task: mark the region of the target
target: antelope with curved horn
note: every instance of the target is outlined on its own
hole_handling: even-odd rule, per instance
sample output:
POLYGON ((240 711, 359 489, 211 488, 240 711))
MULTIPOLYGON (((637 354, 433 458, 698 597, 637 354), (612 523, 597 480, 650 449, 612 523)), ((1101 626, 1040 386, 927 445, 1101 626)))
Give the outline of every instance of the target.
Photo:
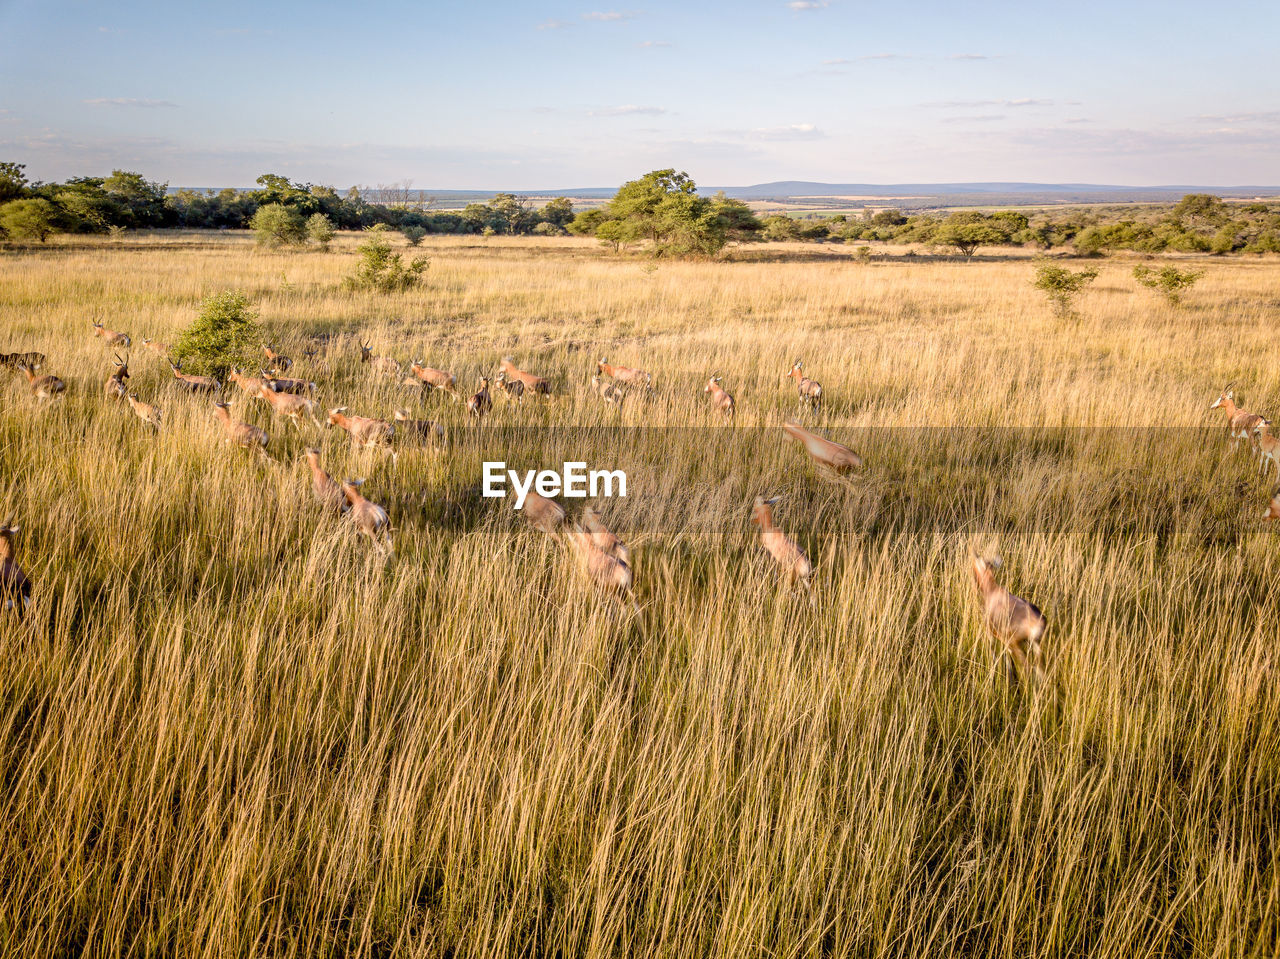
POLYGON ((275 373, 281 373, 285 372, 293 365, 293 361, 288 357, 275 351, 272 347, 268 346, 263 347, 264 354, 268 362, 268 369, 275 373))
POLYGON ((234 445, 242 448, 254 450, 264 456, 269 456, 266 450, 269 438, 265 431, 255 425, 231 419, 229 410, 231 400, 214 402, 214 414, 220 421, 224 431, 224 442, 229 445, 234 445))
POLYGON ((468 399, 468 414, 479 419, 492 410, 492 401, 489 391, 489 377, 482 377, 479 382, 481 388, 468 399))
POLYGON ((309 395, 316 393, 316 384, 311 381, 293 378, 279 377, 266 370, 260 370, 260 377, 268 388, 273 392, 300 395, 309 395))
POLYGON ((495 385, 499 387, 503 394, 509 399, 522 400, 525 390, 524 383, 519 380, 508 379, 504 371, 498 371, 495 381, 495 385))
MULTIPOLYGON (((982 601, 984 623, 991 636, 1002 645, 997 659, 1003 660, 1006 650, 1024 673, 1029 672, 1038 682, 1044 678, 1042 640, 1047 627, 1046 620, 1040 609, 1030 602, 1015 595, 995 581, 994 571, 1003 565, 998 555, 988 558, 972 553, 972 570, 976 588, 982 601)), ((1005 660, 1010 678, 1014 678, 1012 664, 1005 660)))
POLYGON ((424 361, 417 361, 410 364, 410 371, 424 388, 444 391, 456 400, 458 396, 456 386, 456 377, 449 372, 425 366, 424 361))
POLYGON ((341 487, 320 465, 320 449, 313 447, 309 447, 304 450, 305 457, 312 474, 312 486, 315 499, 326 511, 342 514, 350 510, 350 505, 341 487))
POLYGON ((812 411, 816 412, 821 408, 822 400, 822 387, 820 383, 804 375, 802 361, 798 357, 785 377, 795 380, 801 405, 807 405, 812 411))
POLYGON ((162 342, 151 340, 144 336, 141 340, 143 347, 163 359, 167 358, 170 352, 169 346, 162 342))
POLYGON ((29 605, 31 600, 32 584, 17 562, 14 540, 21 530, 21 526, 12 524, 12 519, 8 518, 0 527, 0 597, 6 610, 15 610, 20 617, 29 605))
POLYGON ((130 376, 127 356, 123 361, 117 354, 113 354, 115 366, 115 370, 104 384, 104 391, 107 399, 119 400, 125 398, 128 392, 125 382, 130 376))
POLYGON ((131 339, 128 333, 117 332, 107 328, 101 323, 96 321, 91 321, 93 328, 93 336, 104 340, 107 345, 115 347, 123 347, 127 348, 131 346, 131 339))
POLYGON ((710 395, 712 408, 722 413, 726 418, 731 419, 735 416, 736 408, 734 397, 722 388, 722 378, 718 375, 712 375, 704 388, 703 392, 710 395))
POLYGON ((1241 439, 1247 441, 1252 449, 1254 441, 1252 434, 1259 425, 1267 423, 1264 417, 1247 411, 1236 405, 1233 384, 1228 384, 1223 390, 1218 398, 1209 409, 1222 408, 1226 416, 1229 433, 1237 447, 1241 439))
POLYGON ((283 417, 297 428, 302 429, 301 419, 304 414, 310 419, 319 430, 321 425, 315 415, 313 401, 306 397, 289 393, 277 392, 264 383, 259 389, 258 395, 271 407, 273 414, 283 417))
POLYGON ((371 369, 378 374, 391 377, 400 377, 402 373, 400 364, 392 358, 385 356, 375 356, 368 344, 359 343, 362 364, 369 364, 371 369))
POLYGON ((227 382, 236 384, 245 395, 254 398, 258 398, 262 388, 266 386, 266 381, 263 377, 246 375, 242 369, 232 366, 227 375, 227 382))
POLYGON ((620 406, 627 394, 623 388, 599 375, 593 375, 590 382, 590 388, 604 403, 620 406))
POLYGON ((53 375, 38 375, 26 363, 20 363, 17 368, 26 377, 30 390, 37 399, 47 401, 52 399, 65 391, 66 385, 61 379, 53 375))
POLYGON ((791 583, 798 582, 808 590, 812 584, 813 566, 803 550, 774 523, 772 507, 779 501, 780 497, 767 498, 757 495, 752 508, 752 521, 759 525, 761 543, 791 583))
POLYGON ((345 479, 341 485, 341 489, 349 504, 349 516, 358 530, 369 537, 378 551, 390 556, 394 552, 388 515, 385 509, 364 497, 358 489, 366 482, 362 479, 345 479))
POLYGON ((512 357, 503 357, 499 365, 499 369, 506 379, 520 381, 523 385, 525 391, 535 395, 551 396, 551 388, 547 379, 523 370, 515 366, 512 357))
POLYGON ((609 364, 606 358, 601 358, 597 364, 599 373, 626 384, 630 385, 650 387, 652 379, 651 374, 641 369, 609 364))
POLYGON ((221 384, 214 377, 201 375, 182 373, 180 361, 168 360, 176 382, 184 390, 194 393, 215 393, 221 390, 221 384))
POLYGON ((149 425, 158 431, 161 425, 162 410, 157 406, 140 401, 135 393, 130 392, 126 396, 126 400, 134 413, 143 423, 149 425))
POLYGON ((347 415, 347 407, 338 407, 328 411, 327 426, 336 426, 348 433, 353 449, 380 449, 390 454, 394 463, 398 457, 392 445, 395 429, 394 425, 381 419, 347 415))
POLYGON ((863 464, 863 459, 849 448, 824 438, 812 431, 804 428, 794 421, 789 419, 783 427, 789 438, 802 443, 809 454, 816 463, 823 467, 833 470, 838 473, 859 469, 863 464))

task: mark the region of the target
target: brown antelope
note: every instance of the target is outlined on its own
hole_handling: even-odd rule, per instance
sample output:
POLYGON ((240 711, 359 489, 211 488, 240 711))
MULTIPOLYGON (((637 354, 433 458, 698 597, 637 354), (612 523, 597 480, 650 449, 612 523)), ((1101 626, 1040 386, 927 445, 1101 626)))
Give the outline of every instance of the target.
POLYGON ((316 384, 311 381, 276 376, 265 370, 261 370, 260 375, 265 384, 273 391, 277 393, 286 393, 300 395, 314 394, 316 390, 316 384))
POLYGON ((115 370, 103 385, 106 398, 118 400, 126 397, 128 390, 124 382, 130 377, 127 358, 121 361, 118 354, 114 354, 115 370))
POLYGON ((489 380, 486 376, 479 380, 480 389, 468 399, 468 413, 478 419, 492 410, 492 401, 489 391, 489 380))
POLYGON ((117 332, 104 327, 101 323, 91 320, 93 328, 93 335, 104 340, 107 345, 115 347, 123 347, 127 348, 131 346, 131 339, 128 333, 117 332))
POLYGON ((708 381, 704 389, 704 393, 710 394, 712 408, 719 411, 727 418, 732 419, 735 414, 735 402, 733 397, 721 387, 722 378, 714 374, 708 381))
POLYGON ((633 583, 633 574, 630 565, 618 557, 607 552, 595 545, 591 534, 579 528, 568 528, 567 538, 577 554, 582 570, 597 586, 624 596, 630 593, 633 583))
POLYGON ((168 360, 177 384, 184 390, 194 393, 214 393, 221 390, 221 384, 214 377, 194 374, 188 374, 181 372, 181 363, 168 360))
POLYGON ((1263 422, 1254 427, 1254 435, 1256 440, 1260 466, 1260 471, 1264 477, 1269 475, 1271 465, 1275 465, 1280 476, 1280 437, 1273 436, 1269 431, 1270 423, 1263 422))
POLYGON ((553 499, 543 497, 531 489, 527 494, 521 509, 524 518, 531 526, 548 534, 554 534, 565 518, 565 511, 561 505, 553 499))
POLYGON ((625 390, 616 384, 605 379, 599 375, 593 375, 590 382, 591 390, 606 403, 620 406, 626 396, 625 390))
POLYGON ((1269 505, 1262 517, 1263 520, 1276 520, 1280 519, 1280 490, 1277 490, 1270 501, 1269 505))
POLYGON ((18 365, 18 370, 23 373, 27 380, 32 393, 39 400, 50 400, 65 391, 67 385, 59 378, 52 375, 37 375, 27 364, 23 363, 18 365))
POLYGON ((268 435, 260 428, 252 424, 231 419, 229 408, 232 401, 219 401, 214 404, 214 414, 221 422, 225 435, 224 442, 229 445, 235 445, 243 448, 255 450, 264 456, 269 456, 266 449, 269 439, 268 435))
POLYGON ((782 570, 790 582, 799 582, 807 589, 811 588, 813 569, 812 563, 796 543, 774 523, 772 507, 779 501, 779 497, 768 498, 756 496, 751 519, 760 526, 760 536, 762 545, 782 570))
POLYGON ((32 586, 30 581, 17 562, 14 539, 21 532, 21 526, 13 524, 11 517, 0 526, 0 597, 6 610, 14 610, 21 616, 30 603, 32 586))
POLYGON ((392 377, 399 377, 403 374, 400 364, 392 358, 384 356, 375 356, 368 344, 360 343, 361 357, 361 363, 367 363, 374 372, 381 375, 392 377))
POLYGON ((630 553, 628 548, 604 523, 599 513, 593 507, 588 507, 582 512, 580 525, 590 538, 592 543, 596 548, 630 566, 630 553))
POLYGON ((410 369, 412 374, 424 388, 442 390, 457 399, 456 380, 455 376, 449 372, 425 366, 424 361, 411 362, 410 369))
POLYGON ((0 367, 6 368, 17 371, 20 365, 24 364, 36 370, 46 362, 44 353, 34 352, 17 352, 15 353, 0 353, 0 367))
POLYGON ((1239 440, 1246 440, 1253 448, 1254 440, 1252 433, 1261 424, 1267 422, 1263 416, 1246 411, 1236 405, 1232 384, 1228 384, 1215 402, 1211 405, 1210 409, 1222 408, 1226 416, 1230 436, 1238 447, 1239 440))
POLYGON ((237 367, 232 367, 227 375, 227 382, 236 384, 243 393, 252 398, 258 398, 262 388, 268 385, 263 377, 246 375, 244 371, 237 367))
POLYGON ((365 483, 363 479, 345 479, 341 485, 341 489, 349 504, 349 515, 358 530, 369 537, 377 550, 389 556, 394 552, 388 514, 384 508, 368 500, 358 490, 365 483))
POLYGON ((264 346, 263 350, 268 362, 268 369, 275 373, 282 373, 286 371, 293 365, 293 361, 288 357, 275 351, 271 346, 264 346))
POLYGON ((144 348, 152 352, 162 359, 167 358, 170 352, 169 346, 162 342, 151 340, 144 336, 141 341, 144 348))
POLYGON ((783 427, 790 438, 802 443, 813 460, 821 466, 839 472, 843 472, 861 468, 864 459, 849 448, 824 438, 814 432, 804 428, 794 421, 788 420, 783 427))
POLYGON ((315 499, 327 511, 341 514, 350 510, 350 505, 341 487, 320 465, 320 449, 312 447, 303 450, 312 475, 312 486, 315 499))
POLYGON ((815 412, 820 409, 822 402, 822 386, 816 381, 804 375, 802 361, 798 358, 785 376, 795 381, 797 388, 801 405, 806 405, 815 412))
POLYGON ((651 374, 641 369, 609 364, 606 358, 601 358, 597 364, 599 373, 629 385, 650 387, 652 378, 651 374))
POLYGON ((443 443, 444 429, 441 424, 432 421, 413 418, 409 410, 398 408, 393 411, 393 416, 396 427, 407 436, 413 437, 422 442, 437 444, 443 443))
MULTIPOLYGON (((974 552, 972 556, 972 570, 976 587, 983 604, 984 622, 989 632, 1002 646, 997 660, 1002 659, 1006 650, 1025 673, 1029 670, 1037 681, 1044 679, 1042 641, 1047 625, 1042 612, 1033 604, 1013 594, 995 581, 994 571, 1002 565, 999 557, 984 558, 974 552)), ((1014 678, 1012 665, 1006 660, 1010 678, 1014 678)))
POLYGON ((522 381, 513 379, 507 379, 505 372, 499 371, 496 378, 495 383, 502 391, 505 396, 510 399, 522 400, 525 390, 525 386, 522 381))
POLYGON ((384 420, 358 416, 347 416, 347 407, 338 407, 328 411, 327 422, 328 426, 336 426, 349 434, 353 449, 381 449, 391 454, 394 463, 397 455, 391 445, 395 430, 394 425, 384 420))
POLYGON ((297 428, 302 429, 301 419, 304 414, 311 419, 318 430, 322 426, 315 415, 313 401, 309 398, 288 393, 276 392, 264 383, 259 389, 259 397, 268 403, 275 415, 283 417, 297 428))
POLYGON ((161 425, 162 411, 158 406, 145 403, 139 400, 136 393, 129 392, 126 396, 126 400, 132 410, 142 422, 151 426, 158 431, 161 425))
POLYGON ((520 381, 523 385, 526 392, 536 395, 550 396, 551 392, 550 383, 544 378, 522 370, 515 366, 512 357, 504 357, 499 364, 499 369, 507 379, 520 381))

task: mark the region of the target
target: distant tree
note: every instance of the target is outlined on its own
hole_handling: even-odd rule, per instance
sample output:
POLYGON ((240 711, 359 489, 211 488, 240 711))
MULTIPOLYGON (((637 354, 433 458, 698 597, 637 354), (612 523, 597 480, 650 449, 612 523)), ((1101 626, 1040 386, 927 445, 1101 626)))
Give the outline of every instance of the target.
POLYGON ((1098 270, 1085 270, 1076 272, 1050 263, 1042 263, 1037 268, 1033 285, 1044 292, 1058 315, 1064 317, 1072 315, 1075 298, 1098 276, 1098 270))
POLYGON ((623 246, 634 239, 634 233, 621 221, 613 219, 606 219, 597 224, 594 234, 601 242, 611 246, 614 252, 619 252, 623 246))
POLYGON ((600 225, 609 218, 603 208, 595 208, 579 212, 565 228, 572 234, 582 236, 595 236, 600 225))
POLYGON ((0 161, 0 204, 23 197, 28 187, 28 183, 25 173, 25 165, 16 162, 0 161))
POLYGON ((259 208, 250 221, 250 227, 255 232, 258 245, 268 248, 275 248, 285 245, 301 245, 306 239, 306 225, 302 216, 297 210, 278 204, 269 204, 259 208))
POLYGON ((531 232, 533 235, 542 236, 559 236, 565 234, 565 230, 548 221, 544 221, 535 225, 531 232))
POLYGON ((570 199, 563 197, 559 197, 551 200, 539 211, 542 221, 565 229, 574 218, 573 205, 570 199))
POLYGON ((936 245, 953 246, 967 258, 972 257, 980 246, 1001 244, 1010 242, 1013 233, 1027 226, 1026 218, 1019 214, 999 213, 990 215, 971 210, 953 213, 937 226, 929 240, 936 245))
POLYGON ((401 226, 400 232, 406 239, 411 247, 416 247, 420 245, 427 232, 425 228, 415 225, 401 226))
POLYGON ((369 231, 369 238, 356 249, 361 261, 355 273, 345 280, 347 288, 357 290, 370 290, 386 293, 401 292, 421 283, 423 273, 430 263, 425 257, 414 258, 406 266, 400 254, 393 252, 384 230, 369 231))
POLYGON ((1193 286, 1203 274, 1201 271, 1181 271, 1173 266, 1167 266, 1157 270, 1144 266, 1136 266, 1132 274, 1139 284, 1163 295, 1168 303, 1175 306, 1181 302, 1182 294, 1193 286))
POLYGON ((764 218, 762 225, 762 230, 764 238, 771 241, 783 241, 799 239, 800 235, 800 227, 798 221, 784 214, 774 214, 764 218))
POLYGON ((22 239, 33 238, 45 243, 48 236, 57 231, 56 225, 57 209, 52 203, 42 198, 15 199, 0 207, 0 227, 10 239, 22 239))
POLYGON ((139 173, 115 170, 102 183, 102 190, 118 203, 127 221, 123 225, 135 227, 160 226, 164 223, 167 184, 148 181, 139 173))
POLYGON ((256 179, 260 189, 250 194, 259 206, 278 205, 292 209, 304 217, 316 212, 320 212, 321 204, 320 198, 312 194, 310 184, 296 184, 277 174, 263 174, 256 179))
POLYGON ((907 223, 907 217, 898 210, 894 209, 884 209, 873 214, 870 218, 870 225, 877 227, 891 227, 903 225, 907 223))
POLYGON ((333 224, 324 213, 314 213, 306 220, 306 234, 308 239, 313 242, 323 251, 327 251, 336 234, 333 224))
POLYGON ((1215 222, 1225 216, 1225 206, 1221 198, 1210 194, 1186 194, 1173 209, 1172 214, 1175 218, 1182 218, 1199 219, 1211 222, 1215 222))
POLYGON ((698 196, 695 182, 686 174, 666 169, 653 171, 638 179, 623 184, 606 208, 606 220, 597 228, 596 235, 616 249, 625 244, 645 240, 650 242, 649 252, 655 256, 682 256, 694 254, 712 254, 720 250, 728 238, 728 223, 712 200, 698 196))
POLYGON ((720 220, 720 227, 729 241, 744 241, 758 239, 762 231, 762 224, 747 204, 739 200, 727 197, 721 190, 712 197, 710 207, 712 214, 720 220))
POLYGON ((246 367, 261 359, 262 336, 257 320, 257 312, 251 308, 247 294, 231 290, 209 296, 202 303, 198 318, 178 336, 173 348, 175 356, 192 372, 222 376, 232 366, 246 367))

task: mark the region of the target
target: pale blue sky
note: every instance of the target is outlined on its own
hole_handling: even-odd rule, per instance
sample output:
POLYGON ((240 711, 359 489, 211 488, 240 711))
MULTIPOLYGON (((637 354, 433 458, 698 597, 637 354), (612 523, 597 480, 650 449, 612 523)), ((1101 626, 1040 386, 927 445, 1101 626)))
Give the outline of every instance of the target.
POLYGON ((45 180, 131 168, 175 185, 245 185, 266 170, 341 187, 411 179, 416 187, 532 190, 612 185, 660 166, 683 168, 702 185, 739 185, 783 179, 889 183, 994 180, 1219 185, 1280 183, 1280 86, 1274 64, 1280 31, 1280 4, 1272 2, 1086 2, 895 3, 884 0, 753 0, 691 4, 649 0, 420 3, 85 2, 0 0, 0 158, 27 162, 29 174, 45 180))

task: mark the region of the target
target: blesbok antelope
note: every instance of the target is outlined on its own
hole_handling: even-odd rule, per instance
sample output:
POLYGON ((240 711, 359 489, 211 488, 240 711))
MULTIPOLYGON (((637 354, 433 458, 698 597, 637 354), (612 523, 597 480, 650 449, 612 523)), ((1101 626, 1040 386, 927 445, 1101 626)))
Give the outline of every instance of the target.
POLYGON ((395 429, 394 425, 381 419, 347 415, 347 407, 337 407, 328 411, 327 425, 336 426, 348 433, 353 449, 381 449, 389 453, 395 463, 397 455, 392 446, 395 429))
POLYGON ((270 389, 277 393, 286 393, 298 395, 307 395, 316 393, 316 384, 312 381, 293 378, 279 377, 263 369, 260 373, 261 378, 270 389))
POLYGON ((6 368, 17 371, 20 365, 25 364, 36 370, 45 363, 47 358, 43 353, 33 351, 30 352, 0 353, 0 367, 6 368))
POLYGON ((268 369, 275 373, 282 373, 286 371, 293 365, 293 361, 288 357, 275 351, 272 347, 268 346, 263 347, 264 354, 268 362, 268 369))
MULTIPOLYGON (((1029 672, 1038 682, 1044 678, 1042 640, 1048 624, 1040 609, 1030 602, 1015 595, 995 581, 994 571, 1003 564, 998 556, 988 558, 972 553, 972 571, 976 587, 983 604, 984 623, 991 636, 1002 645, 997 659, 1003 661, 1006 650, 1025 672, 1029 672)), ((1005 660, 1010 678, 1014 678, 1012 664, 1005 660)))
POLYGON ((712 409, 720 411, 726 418, 733 419, 736 410, 734 398, 721 386, 722 377, 714 375, 708 380, 703 392, 710 395, 712 409))
POLYGON ((779 497, 767 498, 758 495, 754 501, 751 519, 760 526, 761 543, 791 583, 798 582, 807 589, 811 588, 813 566, 803 550, 774 523, 772 506, 779 501, 779 497))
POLYGON ((838 473, 858 469, 863 465, 863 458, 847 447, 835 442, 828 440, 814 432, 804 428, 794 421, 788 420, 783 427, 789 438, 802 443, 809 454, 816 463, 823 467, 833 470, 838 473))
POLYGON ((481 388, 468 399, 468 414, 479 419, 492 410, 492 401, 489 391, 489 381, 488 377, 482 377, 479 382, 481 388))
POLYGON ((243 370, 237 367, 231 367, 226 377, 228 382, 236 384, 245 395, 254 398, 259 398, 261 389, 267 385, 264 377, 247 375, 243 370))
POLYGON ((504 374, 506 379, 519 381, 523 384, 525 391, 535 395, 551 396, 551 388, 548 380, 540 376, 522 370, 515 366, 512 357, 503 357, 499 365, 500 372, 504 374))
POLYGON ((525 387, 523 381, 512 379, 508 379, 504 371, 499 371, 496 377, 495 385, 499 387, 504 395, 509 399, 522 400, 525 391, 525 387))
POLYGON ((18 370, 23 373, 27 380, 31 392, 39 400, 50 400, 65 391, 66 385, 61 379, 53 375, 37 375, 26 363, 18 364, 18 370))
POLYGON ((166 343, 151 340, 144 336, 141 341, 144 348, 152 352, 159 357, 163 359, 167 358, 170 352, 170 348, 166 343))
POLYGON ((1231 388, 1233 384, 1228 384, 1223 390, 1218 398, 1209 409, 1222 408, 1226 416, 1229 434, 1237 446, 1240 440, 1246 440, 1252 449, 1254 443, 1253 432, 1260 424, 1267 422, 1264 417, 1244 410, 1236 404, 1234 392, 1231 388))
POLYGON ((1280 520, 1280 490, 1277 490, 1270 501, 1267 509, 1262 516, 1262 520, 1280 520))
POLYGON ((289 393, 276 392, 264 383, 259 389, 259 396, 271 407, 273 414, 284 418, 298 429, 302 429, 301 417, 306 415, 318 429, 322 427, 315 415, 313 401, 309 398, 289 393))
POLYGON ((570 527, 567 531, 567 538, 577 555, 581 569, 597 586, 622 596, 629 595, 633 584, 633 573, 630 564, 596 546, 590 533, 580 528, 570 527))
POLYGON ((224 440, 226 444, 254 450, 265 456, 269 456, 266 449, 269 439, 265 431, 255 425, 241 421, 233 420, 230 415, 231 400, 214 402, 214 415, 220 420, 225 434, 224 440))
POLYGON ((630 553, 628 548, 604 523, 599 513, 593 507, 587 507, 581 514, 580 525, 590 538, 593 545, 598 549, 630 566, 630 553))
POLYGON ((115 370, 105 382, 104 389, 106 398, 117 400, 125 398, 128 392, 125 382, 130 376, 127 357, 123 361, 117 354, 113 354, 115 366, 115 370))
POLYGON ((815 412, 820 409, 822 402, 822 387, 820 383, 804 375, 803 366, 801 359, 796 359, 786 377, 795 381, 801 405, 806 405, 815 412))
POLYGON ((565 510, 556 500, 544 497, 531 490, 527 494, 521 509, 525 521, 535 528, 549 534, 554 534, 565 519, 565 510))
POLYGON ((161 427, 162 411, 158 406, 140 401, 135 393, 130 392, 126 396, 126 400, 132 410, 138 418, 158 431, 161 427))
POLYGON ((6 610, 14 610, 21 616, 30 603, 32 586, 30 581, 16 561, 15 537, 21 532, 21 526, 13 524, 12 519, 8 518, 0 527, 0 600, 6 610))
POLYGON ((341 489, 349 504, 349 516, 358 530, 369 537, 377 549, 389 556, 394 553, 388 514, 385 509, 364 497, 358 489, 365 481, 361 479, 345 479, 341 485, 341 489))
POLYGON ((650 387, 652 380, 651 374, 641 369, 609 364, 606 358, 601 358, 598 362, 598 373, 629 385, 650 387))
POLYGON ((626 396, 625 390, 614 383, 598 375, 593 375, 590 382, 591 390, 606 403, 620 406, 626 396))
POLYGON ((422 360, 410 364, 410 371, 424 388, 442 390, 457 400, 456 377, 449 372, 425 366, 422 360))
POLYGON ((131 339, 128 333, 114 331, 105 327, 102 323, 92 320, 93 336, 104 340, 107 345, 115 347, 123 347, 127 348, 131 346, 131 339))
POLYGON ((215 393, 221 390, 221 385, 218 380, 211 376, 182 373, 180 361, 168 360, 176 382, 184 390, 194 393, 215 393))
POLYGON ((1271 465, 1275 465, 1280 477, 1280 437, 1273 436, 1269 431, 1271 423, 1263 422, 1254 427, 1260 470, 1264 478, 1269 475, 1271 465))
POLYGON ((444 429, 441 424, 433 421, 413 418, 409 410, 398 408, 393 411, 393 417, 396 427, 407 436, 412 437, 421 442, 426 442, 434 444, 443 444, 444 429))
POLYGON ((369 364, 372 371, 378 374, 391 377, 400 377, 402 373, 401 365, 390 357, 373 355, 370 345, 359 343, 362 364, 369 364))
POLYGON ((304 450, 305 457, 312 474, 312 488, 315 499, 325 510, 339 514, 345 513, 350 509, 350 505, 340 485, 320 465, 320 449, 313 447, 309 447, 304 450))

